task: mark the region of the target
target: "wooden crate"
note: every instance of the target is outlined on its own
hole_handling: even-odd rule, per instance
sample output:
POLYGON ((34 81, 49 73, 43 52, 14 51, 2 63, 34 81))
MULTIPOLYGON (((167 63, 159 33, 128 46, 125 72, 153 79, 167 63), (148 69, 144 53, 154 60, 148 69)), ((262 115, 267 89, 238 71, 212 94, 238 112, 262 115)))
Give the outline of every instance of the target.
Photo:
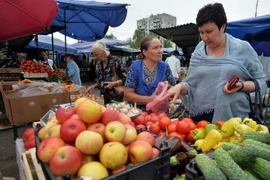
POLYGON ((32 148, 22 154, 24 168, 24 172, 25 178, 27 180, 44 180, 46 179, 43 172, 42 168, 38 162, 36 156, 36 148, 32 148))

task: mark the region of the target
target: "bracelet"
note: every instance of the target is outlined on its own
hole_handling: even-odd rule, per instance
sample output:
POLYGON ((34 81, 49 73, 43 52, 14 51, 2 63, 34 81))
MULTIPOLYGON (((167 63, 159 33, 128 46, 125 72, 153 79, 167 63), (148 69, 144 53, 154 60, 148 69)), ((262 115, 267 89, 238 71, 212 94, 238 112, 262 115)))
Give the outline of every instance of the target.
POLYGON ((244 86, 244 84, 241 80, 240 82, 242 86, 238 91, 238 92, 242 90, 243 90, 244 86))

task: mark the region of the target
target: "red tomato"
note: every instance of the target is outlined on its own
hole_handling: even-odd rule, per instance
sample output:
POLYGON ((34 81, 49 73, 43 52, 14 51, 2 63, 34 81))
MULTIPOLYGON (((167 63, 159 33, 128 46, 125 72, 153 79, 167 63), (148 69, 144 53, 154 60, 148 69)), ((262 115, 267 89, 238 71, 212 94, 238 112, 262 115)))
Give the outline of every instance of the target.
POLYGON ((140 129, 145 130, 146 126, 145 128, 145 125, 140 124, 135 126, 136 129, 140 129))
POLYGON ((145 118, 146 122, 149 121, 151 121, 152 116, 150 115, 146 115, 145 118))
POLYGON ((192 130, 193 130, 197 128, 197 125, 192 121, 185 121, 189 123, 191 131, 192 130))
POLYGON ((160 120, 159 116, 151 116, 151 117, 150 121, 154 122, 154 123, 159 121, 160 120))
POLYGON ((187 134, 185 138, 187 142, 191 143, 192 144, 195 142, 193 138, 193 130, 190 130, 188 134, 187 134))
POLYGON ((156 113, 152 113, 149 115, 153 116, 157 116, 157 114, 156 113))
POLYGON ((132 121, 137 125, 142 124, 143 126, 146 122, 146 120, 144 116, 141 115, 139 116, 132 121))
POLYGON ((145 123, 145 126, 149 126, 155 122, 149 121, 145 123))
POLYGON ((181 139, 181 140, 185 140, 183 136, 180 134, 176 132, 173 132, 168 135, 169 138, 175 136, 181 139))
POLYGON ((180 120, 190 122, 194 122, 191 118, 187 117, 184 117, 180 120))
POLYGON ((201 128, 199 127, 204 128, 205 128, 205 127, 209 122, 205 120, 202 120, 197 123, 197 128, 201 128))
POLYGON ((161 131, 160 126, 158 124, 154 123, 155 124, 151 124, 149 128, 150 131, 157 135, 159 135, 161 131))
POLYGON ((188 122, 184 121, 179 121, 177 125, 177 132, 181 134, 187 134, 190 130, 190 126, 188 122))
POLYGON ((27 141, 28 138, 32 135, 34 135, 34 128, 29 128, 25 130, 23 134, 22 138, 24 142, 27 141))
POLYGON ((167 117, 169 116, 167 114, 163 112, 164 113, 161 113, 158 115, 160 118, 167 117))
POLYGON ((173 133, 171 132, 176 132, 176 127, 177 125, 172 123, 172 125, 171 123, 168 127, 168 134, 173 133))
POLYGON ((147 112, 143 112, 139 115, 145 116, 149 114, 147 112))
POLYGON ((173 123, 171 124, 176 124, 177 125, 179 121, 180 120, 175 120, 171 122, 173 123))
POLYGON ((171 123, 171 119, 168 117, 164 117, 159 120, 159 125, 162 130, 165 130, 167 126, 168 127, 171 123))

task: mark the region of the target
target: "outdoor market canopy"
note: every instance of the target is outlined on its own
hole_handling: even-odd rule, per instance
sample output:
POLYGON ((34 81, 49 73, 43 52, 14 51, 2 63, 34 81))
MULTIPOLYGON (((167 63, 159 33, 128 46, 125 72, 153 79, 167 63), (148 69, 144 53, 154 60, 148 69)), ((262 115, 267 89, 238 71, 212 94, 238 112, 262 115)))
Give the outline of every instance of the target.
MULTIPOLYGON (((65 54, 65 42, 59 39, 55 38, 53 38, 53 45, 52 42, 52 37, 45 35, 38 35, 38 48, 43 49, 52 50, 54 49, 56 51, 60 54, 65 54)), ((37 43, 34 37, 30 42, 25 48, 34 49, 32 48, 37 48, 37 43)), ((76 54, 77 54, 77 49, 72 46, 67 44, 67 53, 76 54)))
MULTIPOLYGON (((87 54, 92 52, 92 45, 96 42, 94 41, 90 42, 75 43, 70 45, 74 47, 78 50, 78 54, 82 53, 86 53, 87 54)), ((123 46, 128 45, 131 43, 124 41, 117 40, 104 38, 99 41, 101 41, 106 44, 106 45, 108 48, 116 46, 123 46)))
POLYGON ((123 23, 126 18, 127 12, 126 8, 127 4, 123 4, 102 2, 93 1, 71 0, 57 0, 59 11, 52 24, 52 26, 57 27, 67 27, 59 31, 59 32, 69 37, 80 40, 90 41, 94 41, 100 39, 104 37, 109 27, 118 27, 123 23))

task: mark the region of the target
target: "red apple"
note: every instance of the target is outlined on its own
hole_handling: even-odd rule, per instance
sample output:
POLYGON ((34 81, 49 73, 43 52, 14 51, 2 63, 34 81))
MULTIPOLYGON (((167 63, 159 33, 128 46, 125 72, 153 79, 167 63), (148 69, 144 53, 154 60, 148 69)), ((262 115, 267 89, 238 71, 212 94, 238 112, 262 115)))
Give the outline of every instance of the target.
POLYGON ((75 114, 73 115, 68 119, 72 119, 81 120, 77 114, 75 114))
POLYGON ((80 119, 85 122, 91 124, 95 123, 99 121, 102 115, 102 109, 100 105, 96 102, 88 99, 81 102, 76 109, 76 112, 80 119))
POLYGON ((105 129, 105 133, 104 134, 107 141, 112 142, 121 142, 125 136, 126 132, 126 128, 123 123, 122 123, 118 121, 114 121, 110 122, 110 123, 106 125, 105 129))
POLYGON ((113 121, 120 121, 120 117, 118 112, 112 109, 108 109, 104 111, 101 118, 101 124, 102 122, 105 126, 106 125, 113 121))
POLYGON ((71 175, 71 176, 75 175, 81 166, 83 161, 83 157, 81 152, 76 148, 73 146, 63 146, 56 150, 56 151, 52 156, 49 162, 50 168, 52 172, 55 176, 63 176, 67 174, 71 175))
POLYGON ((160 153, 160 151, 156 148, 153 147, 152 150, 153 150, 152 153, 152 158, 158 157, 160 153))
POLYGON ((95 124, 90 124, 87 128, 87 130, 93 131, 99 133, 100 135, 104 137, 105 127, 105 125, 101 123, 93 123, 95 124))
POLYGON ((137 131, 136 130, 132 125, 128 124, 124 124, 126 128, 126 132, 124 137, 122 141, 121 140, 122 144, 127 145, 131 143, 136 140, 137 135, 137 131))
POLYGON ((124 124, 130 124, 132 122, 130 117, 126 114, 120 112, 119 115, 120 121, 124 124))
POLYGON ((103 137, 98 133, 92 131, 86 130, 82 132, 77 136, 75 143, 76 148, 80 150, 83 154, 92 155, 98 154, 103 145, 103 137))
POLYGON ((54 136, 50 137, 49 137, 42 140, 38 147, 37 154, 39 159, 43 162, 48 163, 52 155, 56 150, 62 146, 64 146, 65 143, 61 138, 54 136))
POLYGON ((150 160, 152 157, 152 155, 153 151, 151 146, 148 142, 141 140, 137 140, 130 144, 128 150, 129 158, 133 164, 136 164, 150 160))
POLYGON ((63 140, 67 143, 72 144, 74 144, 77 137, 80 133, 86 130, 86 126, 85 126, 84 122, 81 121, 76 119, 77 118, 71 118, 67 120, 62 124, 60 131, 60 135, 63 140))
POLYGON ((137 135, 136 141, 137 140, 143 140, 147 142, 152 146, 154 146, 155 142, 155 138, 154 137, 150 132, 145 131, 140 133, 137 135))
POLYGON ((99 155, 100 162, 107 168, 112 170, 117 169, 123 166, 126 162, 128 157, 128 152, 127 154, 126 148, 122 143, 116 142, 107 142, 109 143, 105 143, 101 149, 99 155))
POLYGON ((61 107, 57 109, 55 113, 56 118, 60 124, 61 123, 62 123, 68 119, 73 115, 76 113, 74 108, 70 106, 70 107, 65 108, 61 107))

